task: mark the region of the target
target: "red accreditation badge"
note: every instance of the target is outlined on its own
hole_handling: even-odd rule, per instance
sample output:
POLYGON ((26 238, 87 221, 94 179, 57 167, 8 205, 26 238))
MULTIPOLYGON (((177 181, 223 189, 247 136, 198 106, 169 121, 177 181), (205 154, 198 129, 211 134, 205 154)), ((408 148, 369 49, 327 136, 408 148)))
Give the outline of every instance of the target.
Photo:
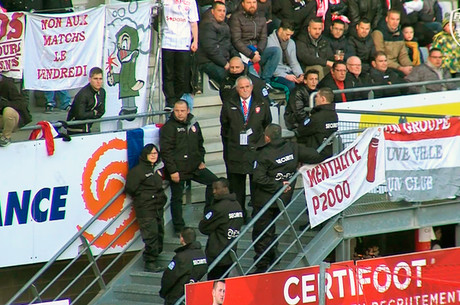
POLYGON ((260 111, 260 107, 256 107, 255 110, 256 113, 259 113, 260 111))

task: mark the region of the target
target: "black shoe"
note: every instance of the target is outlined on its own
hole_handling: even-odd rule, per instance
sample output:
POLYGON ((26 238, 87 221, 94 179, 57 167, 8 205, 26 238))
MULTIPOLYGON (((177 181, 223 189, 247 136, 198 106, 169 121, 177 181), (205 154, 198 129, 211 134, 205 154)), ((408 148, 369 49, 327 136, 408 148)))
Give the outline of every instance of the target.
POLYGON ((44 113, 45 112, 47 114, 51 114, 53 111, 54 107, 53 105, 48 103, 49 104, 46 104, 44 113))
POLYGON ((160 266, 159 266, 154 262, 146 262, 145 264, 144 271, 146 272, 150 272, 155 273, 164 271, 164 268, 160 266))

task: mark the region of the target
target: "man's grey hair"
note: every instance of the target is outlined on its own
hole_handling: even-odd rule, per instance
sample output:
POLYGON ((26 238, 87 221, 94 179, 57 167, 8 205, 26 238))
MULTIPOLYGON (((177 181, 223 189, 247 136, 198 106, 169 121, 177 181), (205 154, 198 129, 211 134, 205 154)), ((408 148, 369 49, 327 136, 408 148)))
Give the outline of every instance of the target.
POLYGON ((250 85, 253 85, 253 83, 249 76, 244 75, 242 76, 241 76, 236 79, 235 86, 237 87, 240 80, 241 80, 245 79, 249 81, 250 85))

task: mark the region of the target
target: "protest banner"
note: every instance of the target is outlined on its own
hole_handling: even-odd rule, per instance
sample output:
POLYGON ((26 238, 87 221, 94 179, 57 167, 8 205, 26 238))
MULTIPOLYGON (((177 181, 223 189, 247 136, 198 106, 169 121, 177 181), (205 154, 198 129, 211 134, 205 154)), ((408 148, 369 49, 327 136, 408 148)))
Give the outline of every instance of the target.
POLYGON ((75 13, 53 14, 37 14, 27 13, 27 23, 25 39, 25 49, 30 51, 25 52, 24 61, 24 85, 26 89, 49 91, 73 89, 82 87, 88 83, 89 71, 94 67, 101 67, 102 61, 103 39, 103 32, 105 21, 104 6, 75 13))
POLYGON ((23 12, 6 13, 0 12, 0 72, 6 76, 18 79, 22 79, 23 59, 23 55, 25 20, 25 16, 23 12))
POLYGON ((317 165, 304 165, 300 169, 303 179, 305 194, 311 226, 314 227, 344 210, 363 195, 385 181, 384 148, 384 143, 383 128, 369 128, 342 152, 338 155, 330 158, 317 165))
POLYGON ((390 125, 385 128, 386 168, 386 177, 388 193, 392 201, 404 200, 409 201, 428 201, 438 199, 443 199, 460 194, 460 160, 457 155, 460 150, 460 121, 458 117, 404 123, 397 125, 390 125))

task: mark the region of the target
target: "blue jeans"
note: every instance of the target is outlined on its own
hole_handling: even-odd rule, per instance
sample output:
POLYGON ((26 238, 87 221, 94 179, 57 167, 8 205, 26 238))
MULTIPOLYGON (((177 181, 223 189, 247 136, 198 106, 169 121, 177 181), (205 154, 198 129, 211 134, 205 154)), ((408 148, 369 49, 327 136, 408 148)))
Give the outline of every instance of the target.
MULTIPOLYGON (((273 75, 276 69, 278 64, 281 59, 282 53, 281 49, 276 47, 269 47, 262 52, 261 59, 259 63, 262 71, 260 77, 261 78, 268 83, 273 75)), ((249 67, 249 73, 250 73, 256 76, 259 76, 255 70, 252 64, 249 67)))
POLYGON ((218 83, 220 85, 223 81, 226 75, 226 71, 223 67, 219 66, 212 62, 202 64, 199 66, 199 70, 208 75, 210 79, 212 79, 218 83))
POLYGON ((57 97, 60 101, 60 108, 62 109, 66 109, 71 103, 71 98, 67 90, 59 90, 57 91, 44 91, 44 95, 47 101, 47 104, 50 104, 53 108, 56 107, 56 102, 55 98, 57 95, 57 97))

